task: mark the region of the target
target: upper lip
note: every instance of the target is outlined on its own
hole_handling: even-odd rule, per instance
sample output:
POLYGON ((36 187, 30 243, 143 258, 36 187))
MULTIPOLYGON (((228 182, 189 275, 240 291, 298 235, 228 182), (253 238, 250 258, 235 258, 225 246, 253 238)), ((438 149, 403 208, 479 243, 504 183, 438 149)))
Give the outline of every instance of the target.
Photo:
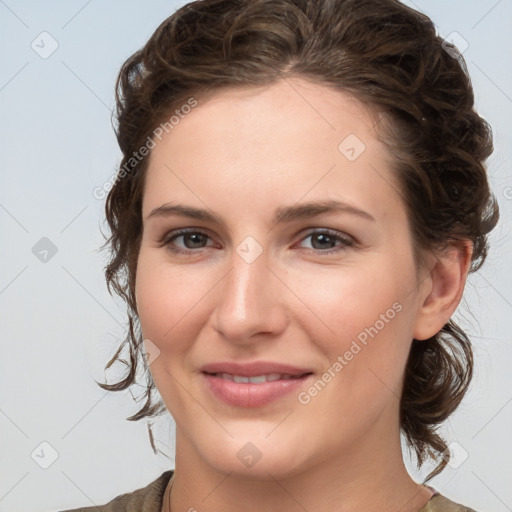
POLYGON ((297 367, 279 363, 262 361, 256 361, 258 362, 245 363, 245 364, 233 362, 220 362, 207 364, 202 367, 201 370, 206 373, 226 373, 231 375, 251 377, 269 374, 287 374, 297 376, 308 373, 312 373, 310 369, 297 367))

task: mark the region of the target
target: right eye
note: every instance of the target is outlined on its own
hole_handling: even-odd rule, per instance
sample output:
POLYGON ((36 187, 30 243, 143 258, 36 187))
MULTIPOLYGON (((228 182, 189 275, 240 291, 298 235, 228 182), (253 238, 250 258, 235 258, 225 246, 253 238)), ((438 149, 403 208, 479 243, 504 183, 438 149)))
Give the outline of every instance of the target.
POLYGON ((198 249, 202 249, 208 246, 206 244, 210 236, 203 232, 193 229, 187 229, 183 230, 173 231, 166 235, 162 241, 162 245, 168 248, 172 252, 180 254, 190 254, 198 249), (175 241, 181 239, 183 245, 177 245, 175 241))

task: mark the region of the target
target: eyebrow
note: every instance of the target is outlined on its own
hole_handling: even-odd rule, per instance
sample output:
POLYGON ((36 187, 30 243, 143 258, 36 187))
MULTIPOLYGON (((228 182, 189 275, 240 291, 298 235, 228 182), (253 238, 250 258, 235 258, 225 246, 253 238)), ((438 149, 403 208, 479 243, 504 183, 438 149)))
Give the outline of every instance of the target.
MULTIPOLYGON (((280 224, 313 217, 328 213, 344 213, 357 216, 363 219, 375 222, 375 218, 367 212, 351 205, 347 203, 335 200, 323 200, 278 208, 275 213, 273 220, 273 224, 280 224)), ((226 225, 225 220, 220 216, 206 209, 202 209, 179 204, 165 204, 152 210, 146 219, 159 217, 164 218, 173 216, 177 216, 226 225)))

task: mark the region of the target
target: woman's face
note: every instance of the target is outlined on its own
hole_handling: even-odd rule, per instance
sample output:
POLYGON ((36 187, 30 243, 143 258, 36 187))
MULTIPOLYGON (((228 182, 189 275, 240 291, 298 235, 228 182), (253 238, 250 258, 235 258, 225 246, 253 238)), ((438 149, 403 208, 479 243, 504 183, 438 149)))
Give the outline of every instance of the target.
POLYGON ((177 426, 177 458, 204 464, 219 471, 264 476, 291 475, 328 460, 351 460, 354 455, 371 458, 379 447, 398 440, 399 398, 407 355, 419 322, 418 312, 425 294, 425 283, 418 280, 406 210, 385 149, 375 137, 369 110, 346 94, 296 78, 265 87, 221 90, 199 103, 172 128, 152 150, 143 199, 143 234, 137 268, 136 299, 151 370, 158 389, 177 426))

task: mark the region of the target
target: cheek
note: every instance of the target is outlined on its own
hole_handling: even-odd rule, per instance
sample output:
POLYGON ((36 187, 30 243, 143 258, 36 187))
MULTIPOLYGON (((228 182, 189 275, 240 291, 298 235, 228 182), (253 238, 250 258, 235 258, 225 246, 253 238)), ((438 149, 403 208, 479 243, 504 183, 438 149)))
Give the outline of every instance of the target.
POLYGON ((205 273, 194 273, 193 278, 191 274, 178 266, 171 266, 162 261, 157 255, 142 249, 139 258, 135 291, 137 303, 137 309, 144 338, 149 338, 158 346, 161 351, 177 351, 184 350, 195 327, 200 328, 199 322, 193 322, 201 312, 201 302, 208 290, 213 287, 214 281, 205 273))
POLYGON ((294 291, 311 310, 303 309, 305 314, 295 316, 301 324, 301 329, 308 333, 311 340, 324 355, 325 371, 322 380, 335 383, 317 404, 327 407, 333 393, 342 396, 356 407, 358 403, 372 403, 377 410, 389 399, 400 393, 401 382, 412 338, 412 320, 414 313, 411 290, 414 286, 415 277, 410 260, 395 261, 390 258, 361 268, 334 269, 330 272, 317 275, 315 280, 289 276, 296 283, 294 291))
POLYGON ((205 285, 198 279, 189 280, 190 276, 177 266, 173 268, 163 262, 152 251, 142 249, 139 258, 135 290, 138 313, 143 339, 149 339, 151 344, 145 343, 145 350, 150 361, 150 370, 158 390, 168 409, 175 419, 181 419, 184 411, 188 410, 191 405, 186 403, 188 395, 183 394, 184 372, 186 368, 186 357, 191 345, 198 335, 201 324, 193 321, 200 312, 201 298, 204 294, 205 285), (147 350, 148 345, 155 355, 151 361, 152 354, 147 350))
POLYGON ((334 268, 330 271, 307 276, 300 272, 288 275, 290 286, 302 303, 301 306, 306 314, 300 317, 308 322, 310 330, 315 329, 335 344, 347 339, 357 337, 359 333, 364 333, 365 329, 376 324, 379 330, 383 330, 384 325, 388 327, 401 321, 396 309, 404 309, 408 278, 404 274, 400 275, 394 274, 383 265, 379 265, 374 268, 367 266, 359 268, 334 268))

